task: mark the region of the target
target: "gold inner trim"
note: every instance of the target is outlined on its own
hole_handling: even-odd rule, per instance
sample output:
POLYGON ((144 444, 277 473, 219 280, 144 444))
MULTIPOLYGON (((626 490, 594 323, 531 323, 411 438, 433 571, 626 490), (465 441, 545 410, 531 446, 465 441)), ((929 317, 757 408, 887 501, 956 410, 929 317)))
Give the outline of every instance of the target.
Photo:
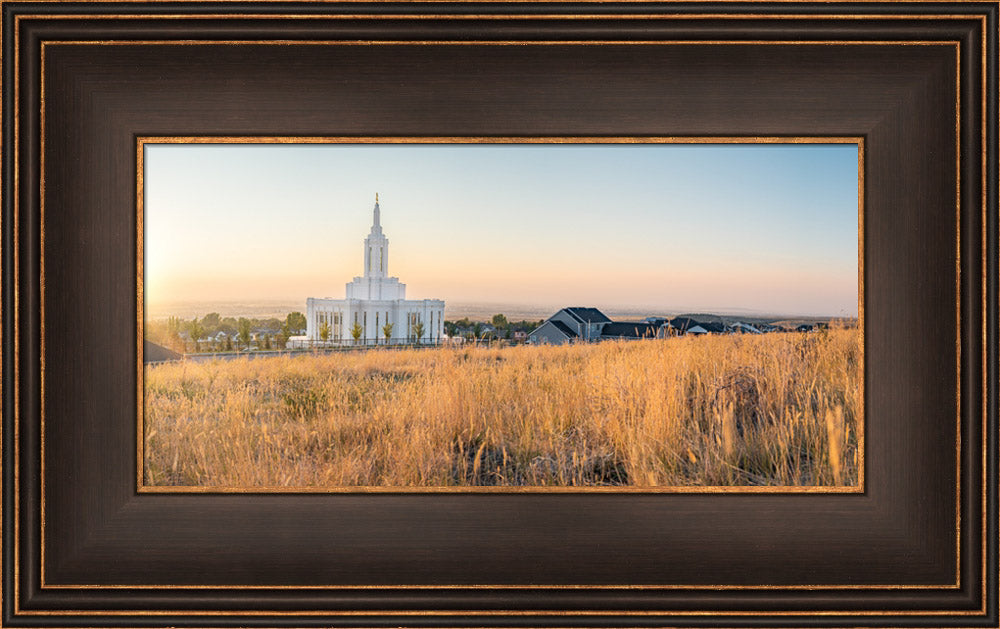
MULTIPOLYGON (((918 40, 908 41, 884 40, 807 41, 785 40, 712 40, 690 41, 634 40, 466 40, 460 41, 444 40, 407 41, 403 40, 267 40, 268 45, 318 45, 361 46, 388 45, 414 46, 450 45, 540 46, 625 45, 687 45, 694 46, 717 45, 825 45, 829 46, 852 45, 884 46, 888 45, 911 46, 921 46, 934 45, 949 46, 957 44, 951 41, 918 40)), ((118 45, 122 46, 139 45, 260 45, 265 42, 257 40, 191 40, 72 40, 46 41, 41 45, 118 45)))
MULTIPOLYGON (((40 349, 39 353, 40 369, 39 379, 40 397, 39 407, 40 417, 39 433, 40 515, 40 580, 44 584, 46 503, 45 496, 45 405, 45 370, 46 338, 44 327, 46 307, 45 294, 45 149, 45 125, 46 119, 44 74, 42 76, 40 84, 40 103, 39 120, 40 128, 39 151, 39 181, 38 185, 39 199, 39 294, 40 326, 39 337, 40 349)), ((40 67, 45 68, 45 47, 42 45, 40 52, 40 67)))
MULTIPOLYGON (((575 136, 532 137, 528 136, 427 137, 329 136, 149 136, 137 138, 137 269, 137 324, 142 330, 144 315, 144 299, 141 270, 144 241, 143 225, 143 162, 145 146, 151 144, 433 144, 768 144, 855 144, 858 148, 858 272, 859 276, 858 293, 859 325, 862 365, 864 360, 863 295, 864 276, 863 201, 864 180, 863 157, 864 138, 859 136, 752 136, 623 136, 619 137, 575 136)), ((141 350, 138 354, 137 440, 137 492, 147 494, 319 494, 387 493, 544 494, 554 493, 701 494, 731 493, 738 494, 864 494, 864 443, 866 432, 866 410, 864 406, 864 372, 862 376, 862 403, 859 442, 858 484, 845 486, 682 486, 670 485, 647 487, 556 487, 520 486, 485 487, 481 486, 290 486, 148 486, 144 484, 144 372, 141 350)))
POLYGON ((955 69, 956 73, 955 86, 955 135, 956 161, 955 170, 956 182, 955 205, 955 223, 956 227, 955 242, 955 327, 956 407, 956 415, 959 419, 956 423, 956 499, 955 508, 956 530, 956 558, 955 575, 956 583, 960 584, 961 580, 961 457, 962 449, 961 420, 961 393, 962 375, 961 362, 962 358, 961 337, 961 176, 961 96, 960 92, 961 62, 960 45, 956 51, 955 69))
MULTIPOLYGON (((20 158, 19 154, 20 134, 19 90, 20 76, 20 50, 19 23, 15 18, 14 33, 14 65, 13 88, 14 113, 13 130, 14 135, 13 194, 14 209, 13 224, 14 233, 13 237, 14 313, 14 332, 13 336, 14 362, 14 456, 13 478, 14 484, 14 539, 13 550, 14 572, 14 587, 13 606, 15 615, 20 612, 20 580, 19 576, 20 558, 20 425, 20 384, 21 380, 20 367, 20 324, 19 320, 20 304, 20 258, 19 227, 20 205, 20 158)), ((4 470, 0 465, 0 477, 4 470)), ((5 29, 0 28, 0 37, 5 29)))
MULTIPOLYGON (((136 300, 137 313, 143 313, 142 317, 137 314, 137 337, 136 341, 137 365, 136 396, 140 416, 144 415, 144 399, 145 395, 144 376, 144 325, 145 321, 144 310, 144 145, 141 140, 136 143, 136 179, 137 183, 136 196, 136 261, 137 265, 136 276, 137 285, 136 300)), ((136 442, 136 492, 143 492, 144 464, 144 420, 139 421, 136 442)))
POLYGON ((432 616, 445 617, 461 615, 484 616, 666 616, 676 617, 697 616, 898 616, 979 616, 978 610, 889 610, 885 611, 867 610, 854 611, 840 610, 772 611, 730 611, 692 610, 688 611, 668 610, 647 611, 627 610, 470 610, 377 610, 373 611, 343 610, 307 610, 297 611, 275 610, 244 610, 237 612, 218 610, 183 611, 169 610, 34 610, 22 612, 23 616, 57 616, 74 615, 95 616, 112 615, 168 616, 181 614, 193 616, 306 616, 313 617, 332 616, 432 616))
POLYGON ((472 14, 387 14, 369 13, 339 14, 335 13, 323 14, 250 13, 242 14, 213 13, 191 14, 119 14, 109 15, 51 14, 32 16, 51 20, 98 19, 114 20, 123 19, 183 19, 188 20, 233 19, 349 20, 370 19, 382 21, 411 20, 562 20, 566 21, 587 20, 619 21, 623 20, 716 19, 742 20, 761 19, 796 19, 811 20, 820 17, 824 19, 869 20, 874 19, 897 20, 975 20, 977 16, 969 15, 945 14, 896 15, 886 14, 824 14, 820 16, 803 13, 799 14, 789 13, 773 14, 761 13, 731 14, 717 13, 645 13, 607 14, 498 14, 494 13, 472 14))
MULTIPOLYGON (((176 138, 175 142, 183 142, 187 141, 204 143, 221 141, 224 138, 218 137, 209 138, 203 137, 193 137, 181 138, 176 138)), ((331 138, 291 138, 284 140, 287 142, 298 143, 307 141, 307 140, 315 142, 329 142, 331 138)), ((716 138, 715 141, 719 143, 731 142, 735 140, 742 141, 746 141, 748 138, 716 138)), ((233 139, 240 139, 248 142, 263 143, 268 139, 266 138, 230 138, 233 139)), ((525 140, 530 141, 545 142, 549 140, 545 139, 530 138, 524 139, 512 138, 508 141, 513 142, 525 140)), ((344 143, 358 143, 362 138, 343 138, 340 140, 344 143)), ((958 44, 955 42, 931 42, 929 43, 940 45, 954 45, 957 53, 958 49, 958 44)), ((845 142, 855 142, 859 143, 859 156, 861 149, 861 145, 858 139, 850 138, 840 138, 840 141, 845 142)), ((769 141, 778 142, 794 142, 797 140, 786 138, 774 138, 769 141)), ((219 493, 218 488, 196 488, 199 490, 204 489, 204 493, 219 493)), ((863 251, 859 251, 860 260, 859 267, 863 269, 863 251)), ((374 488, 378 490, 385 490, 391 492, 395 489, 397 493, 400 488, 374 488)), ((648 140, 648 138, 628 138, 622 140, 625 141, 648 140)), ((860 325, 863 309, 863 303, 861 303, 859 309, 859 325, 860 325)), ((860 292, 863 289, 863 280, 859 285, 859 301, 864 293, 860 292)), ((391 142, 395 139, 389 138, 377 138, 386 143, 391 142)), ((580 138, 568 138, 566 142, 579 142, 580 138)), ((257 488, 246 493, 259 493, 264 490, 257 488)), ((483 138, 482 141, 494 142, 497 138, 483 138)), ((610 141, 608 138, 597 138, 597 140, 604 142, 610 141)), ((835 138, 823 138, 826 142, 831 142, 835 140, 835 138)), ((859 208, 860 214, 860 221, 863 221, 863 212, 859 208)), ((349 488, 348 491, 357 492, 359 488, 349 488)), ((428 142, 433 142, 435 139, 419 139, 428 142)), ((722 488, 723 491, 731 491, 732 488, 725 487, 727 488, 722 488)), ((862 223, 859 222, 859 234, 861 231, 861 227, 862 223)), ((692 140, 689 138, 678 138, 681 140, 692 140)), ((805 142, 810 141, 806 139, 799 140, 797 141, 805 142)), ((788 489, 786 488, 778 488, 778 493, 782 493, 780 489, 788 489)), ((864 470, 864 464, 861 465, 860 470, 864 470)), ((65 43, 63 42, 44 42, 47 43, 65 43)), ((152 493, 160 493, 155 490, 149 492, 152 493)), ((862 184, 863 179, 859 179, 859 184, 862 184)), ((936 587, 934 586, 916 586, 919 587, 936 587)), ((183 493, 179 492, 171 491, 168 493, 183 493)), ((860 43, 868 44, 873 42, 862 42, 860 43)), ((761 138, 762 141, 768 141, 768 139, 761 138)), ((859 442, 863 445, 863 437, 859 442)), ((140 492, 144 488, 140 484, 140 492)), ((405 138, 407 140, 412 141, 412 138, 405 138)), ((152 488, 145 488, 146 492, 152 488)), ((395 138, 396 141, 404 138, 395 138)), ((852 488, 843 488, 849 491, 852 488)), ((322 489, 317 489, 317 491, 325 491, 322 489)), ((858 272, 863 275, 863 270, 858 272)), ((958 587, 949 585, 947 587, 958 587)), ((861 164, 859 164, 859 168, 862 168, 861 164)), ((863 188, 863 184, 858 186, 863 188)), ((824 491, 821 487, 819 491, 824 491)), ((827 492, 830 493, 839 493, 837 492, 827 492)), ((297 493, 302 493, 304 492, 298 491, 297 493)), ((488 42, 492 44, 496 42, 488 42)), ((900 42, 892 42, 896 44, 900 42)), ((160 141, 164 141, 161 137, 160 141)), ((900 586, 904 588, 908 586, 900 586)), ((840 43, 838 42, 830 42, 833 43, 840 43)), ((862 178, 863 176, 863 169, 862 171, 862 178)), ((421 488, 415 488, 418 490, 421 488)), ((324 490, 327 492, 330 490, 324 490)))
MULTIPOLYGON (((987 190, 987 48, 986 38, 987 26, 987 18, 981 15, 981 24, 980 37, 982 50, 981 55, 981 174, 980 192, 981 198, 981 225, 982 235, 981 242, 982 256, 981 279, 982 346, 981 352, 982 386, 982 424, 981 428, 983 443, 982 452, 981 547, 981 613, 986 615, 988 598, 986 585, 988 572, 986 539, 988 506, 986 493, 988 460, 987 455, 988 411, 988 313, 987 302, 988 294, 987 227, 988 223, 987 190)), ((1000 250, 1000 226, 998 226, 996 238, 1000 250)), ((1000 337, 1000 324, 994 333, 1000 337)), ((998 253, 998 269, 1000 269, 1000 253, 998 253)))

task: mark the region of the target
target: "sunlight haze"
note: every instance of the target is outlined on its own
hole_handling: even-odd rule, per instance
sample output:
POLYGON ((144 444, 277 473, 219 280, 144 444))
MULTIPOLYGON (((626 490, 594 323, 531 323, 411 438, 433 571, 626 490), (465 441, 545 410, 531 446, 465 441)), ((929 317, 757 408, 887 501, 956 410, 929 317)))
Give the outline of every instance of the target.
POLYGON ((344 298, 345 283, 362 274, 362 243, 370 228, 376 192, 379 196, 382 226, 391 246, 387 271, 407 285, 407 298, 523 305, 583 305, 609 308, 646 307, 667 312, 737 310, 773 313, 853 317, 858 315, 858 152, 854 144, 801 145, 583 144, 221 145, 147 144, 144 157, 145 297, 147 304, 232 301, 305 303, 307 297, 344 298))

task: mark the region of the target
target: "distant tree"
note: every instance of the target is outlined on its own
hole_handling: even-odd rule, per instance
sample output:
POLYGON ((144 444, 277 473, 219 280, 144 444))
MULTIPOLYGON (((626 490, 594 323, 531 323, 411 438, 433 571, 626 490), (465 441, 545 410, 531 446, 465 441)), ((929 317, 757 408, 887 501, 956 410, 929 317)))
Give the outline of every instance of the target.
POLYGON ((392 333, 393 328, 393 324, 391 322, 387 322, 381 329, 385 338, 386 345, 388 345, 390 341, 392 333))
POLYGON ((285 349, 287 345, 288 338, 283 331, 275 335, 275 342, 279 349, 285 349))
POLYGON ((419 342, 423 337, 425 329, 423 322, 418 321, 413 327, 413 331, 415 339, 419 342))
POLYGON ((355 322, 351 328, 350 333, 356 344, 357 344, 361 337, 363 333, 363 329, 360 323, 355 322))
POLYGON ((281 329, 282 325, 282 321, 276 318, 269 318, 261 321, 261 327, 269 331, 275 332, 281 329))
POLYGON ((237 322, 238 336, 241 343, 249 349, 249 345, 251 336, 251 320, 241 317, 237 322))
POLYGON ((458 330, 458 326, 454 322, 450 321, 445 321, 443 325, 445 333, 450 337, 457 336, 458 330))
POLYGON ((320 326, 319 330, 319 334, 321 339, 324 343, 329 340, 331 333, 331 328, 327 321, 323 321, 320 326))
POLYGON ((492 317, 491 324, 497 329, 503 329, 507 327, 509 323, 505 315, 501 314, 497 314, 492 317))
POLYGON ((286 323, 289 329, 293 331, 301 330, 307 328, 307 321, 305 315, 299 312, 291 312, 286 317, 286 323))
POLYGON ((476 322, 473 327, 473 333, 474 337, 478 339, 481 335, 483 330, 483 326, 481 322, 476 322))
POLYGON ((271 348, 270 335, 268 334, 264 334, 264 349, 266 350, 270 350, 271 348))
POLYGON ((512 338, 512 330, 509 326, 505 330, 504 338, 508 340, 512 338))
POLYGON ((167 332, 169 341, 173 349, 183 351, 183 342, 180 337, 181 321, 178 317, 170 316, 167 323, 167 332))
POLYGON ((221 324, 221 318, 219 313, 214 312, 206 315, 202 318, 202 324, 209 334, 216 332, 221 324))
POLYGON ((226 338, 225 347, 225 351, 231 352, 233 351, 233 347, 231 337, 227 335, 226 338))
POLYGON ((190 324, 188 329, 191 338, 194 343, 194 348, 195 352, 200 352, 200 347, 199 340, 204 332, 204 329, 199 321, 199 320, 196 316, 190 324))

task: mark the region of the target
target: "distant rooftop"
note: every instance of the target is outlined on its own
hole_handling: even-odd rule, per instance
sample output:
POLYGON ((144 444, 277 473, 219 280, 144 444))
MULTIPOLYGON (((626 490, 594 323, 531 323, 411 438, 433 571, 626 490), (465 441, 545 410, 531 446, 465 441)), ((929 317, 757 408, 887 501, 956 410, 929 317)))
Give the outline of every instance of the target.
POLYGON ((582 307, 568 307, 564 309, 570 313, 573 317, 584 323, 608 323, 612 321, 609 318, 596 308, 582 307))
POLYGON ((653 323, 639 322, 614 322, 606 324, 602 329, 600 334, 604 337, 614 337, 633 338, 656 337, 659 329, 658 325, 653 323))
POLYGON ((183 358, 183 355, 172 350, 144 339, 143 356, 144 363, 152 363, 177 360, 183 358))

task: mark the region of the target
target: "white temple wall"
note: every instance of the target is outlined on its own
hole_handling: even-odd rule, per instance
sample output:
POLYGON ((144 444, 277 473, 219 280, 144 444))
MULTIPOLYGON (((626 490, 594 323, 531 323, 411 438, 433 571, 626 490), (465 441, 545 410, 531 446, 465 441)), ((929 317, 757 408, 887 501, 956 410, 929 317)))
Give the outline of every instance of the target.
POLYGON ((321 342, 320 330, 324 321, 330 326, 329 342, 355 342, 351 333, 355 321, 362 326, 362 339, 371 344, 384 343, 385 339, 382 328, 388 320, 393 324, 390 342, 409 342, 413 334, 413 327, 420 321, 424 326, 423 342, 438 342, 443 334, 444 301, 438 300, 362 300, 356 299, 336 300, 309 298, 307 302, 307 338, 321 342))

